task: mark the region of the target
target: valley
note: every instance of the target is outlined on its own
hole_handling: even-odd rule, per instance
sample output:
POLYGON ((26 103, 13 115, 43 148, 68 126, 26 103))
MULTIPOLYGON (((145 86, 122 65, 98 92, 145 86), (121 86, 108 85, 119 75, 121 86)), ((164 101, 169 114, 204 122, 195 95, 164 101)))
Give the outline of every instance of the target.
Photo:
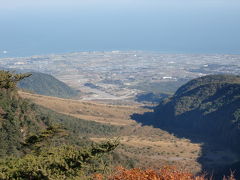
POLYGON ((151 113, 152 110, 144 108, 140 105, 126 106, 102 104, 90 101, 76 100, 64 99, 33 94, 22 92, 18 93, 23 97, 29 99, 35 103, 60 113, 89 121, 93 121, 120 127, 120 130, 107 137, 93 135, 89 137, 92 141, 99 142, 114 138, 119 138, 121 144, 115 151, 132 159, 132 164, 128 166, 133 165, 137 167, 150 168, 148 167, 159 168, 164 165, 173 165, 196 174, 202 170, 202 163, 206 167, 211 169, 212 167, 226 165, 230 164, 238 160, 238 155, 227 148, 221 147, 216 147, 214 143, 204 143, 204 153, 202 150, 203 142, 199 141, 192 141, 186 138, 180 138, 171 133, 152 126, 143 126, 132 119, 132 114, 136 113, 140 115, 146 113, 151 113), (199 161, 201 157, 201 163, 199 161))
POLYGON ((31 76, 22 81, 23 89, 17 91, 23 99, 27 99, 36 104, 45 123, 53 122, 64 126, 71 134, 65 142, 80 145, 93 142, 98 143, 106 142, 110 139, 118 139, 121 144, 114 150, 113 158, 116 165, 120 164, 130 168, 136 167, 158 169, 167 165, 172 165, 191 173, 196 174, 206 171, 210 174, 214 171, 221 171, 225 166, 228 174, 231 165, 240 161, 238 147, 239 127, 239 78, 240 60, 240 55, 200 55, 162 54, 151 52, 131 51, 127 52, 115 51, 113 52, 84 52, 55 55, 0 59, 0 64, 4 69, 15 70, 19 72, 33 72, 31 76))
POLYGON ((240 180, 240 20, 240 0, 169 0, 92 0, 88 1, 80 0, 44 0, 38 1, 30 0, 1 1, 0 12, 0 180, 240 180))

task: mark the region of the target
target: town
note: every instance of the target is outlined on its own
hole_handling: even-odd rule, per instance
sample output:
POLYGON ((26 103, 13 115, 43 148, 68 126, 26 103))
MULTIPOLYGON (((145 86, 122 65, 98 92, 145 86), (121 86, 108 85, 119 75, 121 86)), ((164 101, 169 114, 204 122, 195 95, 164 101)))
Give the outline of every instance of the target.
POLYGON ((0 58, 0 66, 3 68, 7 68, 24 70, 29 72, 34 71, 50 74, 74 88, 81 91, 81 99, 88 100, 132 100, 137 94, 146 92, 163 93, 168 93, 172 94, 176 89, 189 80, 198 77, 210 74, 239 74, 240 70, 240 55, 224 55, 218 54, 214 55, 192 54, 164 54, 156 52, 134 51, 112 51, 108 52, 76 52, 64 54, 55 54, 39 56, 11 58, 0 58))

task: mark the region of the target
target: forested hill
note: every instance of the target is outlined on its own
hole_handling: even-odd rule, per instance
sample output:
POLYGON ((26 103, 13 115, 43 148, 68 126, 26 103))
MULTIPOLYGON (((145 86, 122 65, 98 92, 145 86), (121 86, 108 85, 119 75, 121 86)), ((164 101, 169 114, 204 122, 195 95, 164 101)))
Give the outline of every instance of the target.
POLYGON ((239 152, 240 152, 240 76, 226 75, 210 75, 208 76, 198 78, 191 81, 179 88, 173 97, 167 99, 158 106, 155 111, 155 119, 154 123, 159 126, 178 129, 181 129, 187 132, 214 138, 217 141, 230 147, 239 152))
POLYGON ((88 137, 82 137, 90 134, 106 136, 118 130, 114 127, 93 122, 89 122, 79 119, 56 113, 45 108, 40 107, 20 97, 17 90, 17 82, 30 76, 30 74, 15 74, 8 71, 0 71, 0 180, 24 179, 88 179, 93 173, 102 172, 106 169, 106 163, 111 158, 109 153, 117 147, 118 143, 117 141, 98 144, 89 141, 88 137), (90 143, 93 145, 81 146, 84 144, 86 145, 90 143))
POLYGON ((78 92, 64 83, 65 82, 60 81, 54 77, 50 75, 42 73, 36 72, 30 72, 30 74, 33 74, 29 77, 24 79, 18 83, 18 87, 28 90, 35 93, 43 95, 60 97, 65 98, 70 98, 78 95, 78 92))
MULTIPOLYGON (((87 121, 72 117, 54 112, 48 109, 44 108, 32 103, 28 100, 21 98, 18 94, 17 90, 16 83, 21 80, 28 77, 31 74, 14 74, 10 72, 6 71, 0 71, 0 157, 4 157, 10 155, 16 155, 18 156, 23 154, 25 150, 24 145, 29 137, 39 134, 57 125, 58 126, 63 127, 68 134, 67 139, 68 140, 57 137, 57 139, 51 138, 55 145, 60 141, 69 144, 81 144, 82 140, 81 137, 90 135, 103 136, 107 136, 112 133, 117 132, 118 128, 114 126, 101 124, 95 122, 87 121)), ((47 134, 50 135, 48 130, 47 134)), ((46 133, 44 136, 47 137, 46 133)))
POLYGON ((25 100, 19 97, 17 93, 16 86, 16 82, 20 80, 26 76, 24 75, 15 75, 8 72, 0 71, 0 157, 9 154, 14 155, 12 154, 17 154, 22 153, 19 151, 22 147, 23 140, 32 133, 36 133, 41 130, 46 128, 48 123, 49 123, 47 118, 43 116, 37 114, 35 110, 35 106, 30 104, 25 100))

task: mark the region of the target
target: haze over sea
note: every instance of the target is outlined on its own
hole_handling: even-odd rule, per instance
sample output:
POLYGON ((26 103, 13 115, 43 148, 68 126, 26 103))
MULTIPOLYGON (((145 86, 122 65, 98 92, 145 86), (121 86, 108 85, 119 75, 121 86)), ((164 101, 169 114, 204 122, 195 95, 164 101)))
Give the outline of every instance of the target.
POLYGON ((4 57, 27 56, 39 54, 61 53, 77 51, 100 51, 123 50, 136 50, 157 51, 165 53, 205 53, 240 54, 240 0, 50 0, 33 1, 31 0, 10 0, 8 1, 0 0, 0 57, 4 57))

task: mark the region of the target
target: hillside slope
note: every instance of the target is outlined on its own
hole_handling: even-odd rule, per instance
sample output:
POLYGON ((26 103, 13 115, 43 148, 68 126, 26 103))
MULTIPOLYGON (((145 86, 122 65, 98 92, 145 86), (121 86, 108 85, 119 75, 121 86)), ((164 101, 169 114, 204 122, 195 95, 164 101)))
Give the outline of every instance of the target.
POLYGON ((196 134, 202 135, 213 138, 223 144, 231 146, 235 150, 240 151, 240 101, 240 76, 224 75, 211 75, 192 80, 178 89, 174 96, 161 103, 155 110, 155 124, 161 127, 166 127, 180 129, 196 134))
POLYGON ((130 115, 137 112, 138 113, 143 113, 147 110, 146 109, 138 107, 139 106, 119 106, 102 104, 86 101, 82 101, 52 97, 48 97, 19 91, 19 94, 23 97, 31 100, 35 103, 63 114, 70 115, 74 117, 88 120, 93 121, 100 122, 105 124, 120 125, 118 126, 133 124, 134 122, 135 121, 131 120, 130 115))
POLYGON ((60 97, 65 98, 70 98, 78 95, 78 92, 67 85, 61 81, 50 75, 42 73, 36 72, 30 72, 32 75, 29 77, 24 79, 18 83, 18 87, 31 91, 35 93, 43 95, 60 97))
POLYGON ((114 126, 102 124, 95 122, 91 122, 61 114, 35 104, 24 98, 20 97, 17 91, 16 83, 20 80, 24 78, 29 75, 21 74, 14 74, 7 71, 0 71, 0 157, 11 155, 15 155, 20 156, 24 153, 25 149, 25 143, 28 138, 33 135, 38 134, 56 125, 64 128, 68 135, 63 139, 52 139, 54 142, 54 144, 64 143, 69 144, 82 144, 80 143, 90 142, 89 138, 84 138, 85 140, 82 138, 86 136, 97 137, 106 137, 111 135, 117 133, 119 128, 114 126))
POLYGON ((14 155, 12 154, 17 154, 17 155, 21 152, 22 144, 26 138, 28 136, 32 133, 36 133, 45 128, 46 128, 49 123, 48 118, 41 114, 39 114, 35 111, 36 105, 30 104, 25 100, 19 97, 16 90, 16 82, 25 76, 23 75, 17 75, 9 73, 10 72, 0 71, 0 156, 4 156, 9 154, 14 155))

